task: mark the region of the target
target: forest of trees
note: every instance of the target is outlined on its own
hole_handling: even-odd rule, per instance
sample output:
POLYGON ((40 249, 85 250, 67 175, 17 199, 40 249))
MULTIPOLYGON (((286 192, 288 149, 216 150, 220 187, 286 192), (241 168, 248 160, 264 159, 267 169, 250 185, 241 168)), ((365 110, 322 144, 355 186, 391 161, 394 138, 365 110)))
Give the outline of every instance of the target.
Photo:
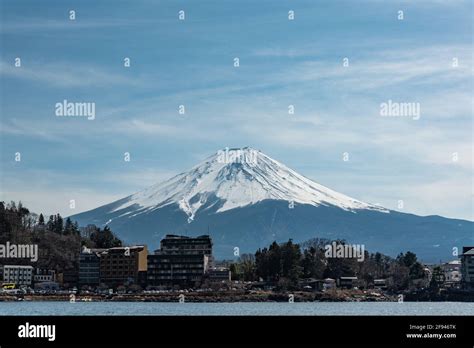
MULTIPOLYGON (((17 203, 13 202, 9 203, 0 202, 0 244, 4 244, 8 241, 12 244, 38 244, 39 258, 34 267, 49 269, 54 269, 59 272, 70 270, 77 268, 80 250, 84 246, 91 248, 107 248, 121 246, 122 242, 115 236, 108 226, 101 229, 93 225, 87 226, 87 233, 81 233, 79 226, 69 218, 64 219, 60 214, 50 215, 47 222, 42 214, 38 215, 30 213, 28 209, 23 206, 21 202, 17 203)), ((29 260, 16 259, 14 264, 28 264, 29 260)), ((0 264, 9 264, 12 260, 0 259, 0 264)))
MULTIPOLYGON (((265 281, 286 289, 295 287, 299 280, 309 278, 320 279, 331 278, 336 279, 342 276, 357 276, 363 287, 373 284, 374 279, 388 279, 391 290, 397 290, 427 286, 428 279, 423 266, 417 259, 416 255, 410 251, 398 255, 395 259, 377 252, 372 254, 366 251, 364 261, 359 263, 356 258, 326 258, 324 246, 333 242, 325 239, 313 239, 301 245, 296 244, 290 239, 287 243, 279 244, 274 242, 267 248, 257 250, 256 255, 246 254, 241 256, 239 260, 230 266, 234 278, 245 281, 265 281)), ((337 244, 346 244, 341 240, 336 240, 337 244)))

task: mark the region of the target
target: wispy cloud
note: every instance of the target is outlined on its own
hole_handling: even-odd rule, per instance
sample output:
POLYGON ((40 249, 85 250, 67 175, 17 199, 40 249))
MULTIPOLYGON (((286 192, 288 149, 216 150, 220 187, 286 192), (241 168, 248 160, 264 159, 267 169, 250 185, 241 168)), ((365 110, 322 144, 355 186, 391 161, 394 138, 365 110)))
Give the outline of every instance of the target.
POLYGON ((120 85, 135 86, 142 85, 144 81, 137 77, 129 77, 116 72, 108 71, 101 67, 79 63, 76 64, 72 63, 67 64, 63 62, 27 65, 25 62, 22 67, 15 67, 14 62, 8 63, 2 60, 0 63, 0 75, 4 77, 23 79, 42 84, 46 84, 55 87, 66 87, 70 88, 81 87, 90 87, 94 88, 115 85, 120 85))
POLYGON ((128 27, 129 26, 140 26, 150 24, 156 24, 157 21, 139 19, 135 20, 128 19, 106 18, 87 19, 81 18, 81 13, 78 11, 77 15, 78 19, 73 21, 68 19, 69 13, 69 9, 63 13, 65 13, 63 20, 43 18, 34 18, 36 19, 19 17, 15 19, 9 18, 4 21, 0 27, 0 33, 11 33, 44 31, 71 30, 79 30, 101 28, 128 27))
POLYGON ((336 57, 331 63, 327 60, 307 60, 293 65, 291 70, 275 74, 269 79, 275 83, 282 83, 294 85, 300 83, 317 82, 331 86, 338 84, 349 90, 373 90, 383 87, 403 84, 418 85, 453 83, 460 80, 470 80, 472 72, 471 59, 471 46, 460 46, 425 47, 409 50, 404 49, 379 51, 365 57, 349 58, 349 67, 343 67, 343 57, 336 57), (459 66, 453 68, 453 58, 458 58, 459 66))
POLYGON ((18 169, 3 176, 0 184, 0 201, 21 201, 34 212, 52 214, 59 212, 65 216, 92 209, 101 204, 106 204, 168 179, 177 174, 179 170, 162 170, 154 168, 143 168, 137 169, 132 162, 121 165, 121 170, 101 168, 97 171, 91 170, 87 173, 63 173, 50 169, 38 169, 25 171, 18 169), (75 200, 75 209, 70 209, 70 200, 75 200), (26 190, 24 187, 26 182, 31 183, 26 190))

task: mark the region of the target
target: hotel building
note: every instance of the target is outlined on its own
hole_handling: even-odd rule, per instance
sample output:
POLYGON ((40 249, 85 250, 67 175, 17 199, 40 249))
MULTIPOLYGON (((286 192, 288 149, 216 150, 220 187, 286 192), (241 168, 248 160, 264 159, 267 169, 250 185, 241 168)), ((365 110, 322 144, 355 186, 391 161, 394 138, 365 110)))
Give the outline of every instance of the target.
POLYGON ((132 246, 128 247, 117 247, 111 248, 99 253, 100 261, 100 281, 110 286, 117 286, 127 284, 139 284, 141 279, 143 278, 147 271, 147 256, 148 252, 146 246, 132 246))
POLYGON ((474 247, 473 246, 469 247, 463 247, 463 253, 460 255, 461 259, 462 286, 465 288, 469 288, 474 289, 474 247))
POLYGON ((106 250, 104 249, 84 249, 81 253, 79 257, 79 272, 78 279, 79 285, 83 285, 96 286, 100 284, 100 253, 106 250))
POLYGON ((4 265, 2 270, 3 276, 3 283, 14 283, 18 286, 31 286, 33 278, 33 266, 13 265, 4 265))
POLYGON ((159 250, 156 250, 154 254, 148 256, 148 267, 147 280, 149 285, 162 285, 171 286, 175 285, 186 286, 194 286, 198 283, 201 283, 205 274, 213 263, 212 254, 212 240, 208 235, 204 235, 193 238, 192 237, 172 235, 167 235, 161 242, 159 250))

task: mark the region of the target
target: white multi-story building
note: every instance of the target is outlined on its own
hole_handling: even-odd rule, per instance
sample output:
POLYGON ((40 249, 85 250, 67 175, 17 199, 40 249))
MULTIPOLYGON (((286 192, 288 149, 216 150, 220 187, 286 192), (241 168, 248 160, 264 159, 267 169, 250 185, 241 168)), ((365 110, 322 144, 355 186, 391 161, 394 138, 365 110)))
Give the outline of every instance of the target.
POLYGON ((13 265, 3 265, 3 283, 14 283, 19 286, 24 285, 30 286, 32 284, 33 274, 33 266, 13 265))
POLYGON ((461 261, 459 260, 453 260, 442 265, 442 268, 444 272, 445 277, 445 281, 450 283, 459 282, 461 281, 461 261))

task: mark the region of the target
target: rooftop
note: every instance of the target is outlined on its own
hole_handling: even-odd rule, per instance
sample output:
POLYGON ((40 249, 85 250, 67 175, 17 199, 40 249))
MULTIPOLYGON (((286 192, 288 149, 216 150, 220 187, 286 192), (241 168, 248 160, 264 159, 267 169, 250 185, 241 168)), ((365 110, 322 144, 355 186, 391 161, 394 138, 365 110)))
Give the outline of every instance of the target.
POLYGON ((195 237, 184 236, 178 235, 167 234, 165 237, 165 239, 208 239, 211 237, 208 235, 202 235, 195 237))
POLYGON ((5 265, 1 267, 7 268, 5 267, 18 268, 31 268, 32 270, 33 266, 29 265, 5 265))
POLYGON ((126 250, 133 251, 141 251, 147 248, 145 247, 147 246, 125 246, 123 247, 115 247, 107 249, 103 249, 105 250, 100 253, 103 255, 107 255, 105 254, 112 253, 125 252, 126 250))
POLYGON ((450 261, 446 264, 453 265, 460 265, 461 263, 461 261, 459 260, 454 260, 450 261))

